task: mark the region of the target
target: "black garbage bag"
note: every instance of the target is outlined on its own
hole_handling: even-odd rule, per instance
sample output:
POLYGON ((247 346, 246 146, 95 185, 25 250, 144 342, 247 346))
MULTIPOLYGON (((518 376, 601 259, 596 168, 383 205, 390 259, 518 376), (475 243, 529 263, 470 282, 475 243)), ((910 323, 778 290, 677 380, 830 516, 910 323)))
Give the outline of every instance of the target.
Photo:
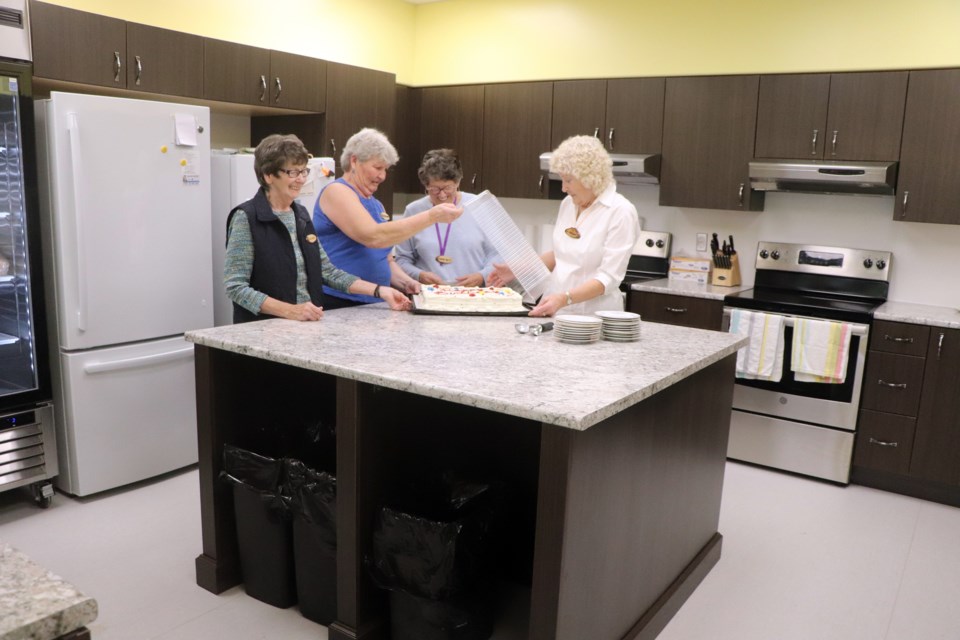
POLYGON ((418 597, 399 591, 391 591, 390 598, 391 640, 485 640, 493 634, 494 612, 492 590, 482 589, 441 600, 418 597))
POLYGON ((285 481, 286 491, 290 496, 293 515, 293 536, 294 560, 299 607, 303 617, 327 626, 336 619, 336 582, 337 578, 336 563, 337 540, 336 535, 336 478, 330 474, 312 469, 301 461, 287 458, 285 462, 286 477, 285 481))
POLYGON ((369 571, 374 582, 383 588, 402 591, 415 596, 437 599, 448 598, 490 581, 495 563, 490 560, 498 551, 499 516, 502 512, 501 486, 492 484, 474 483, 459 480, 447 473, 441 482, 406 492, 405 505, 410 511, 385 506, 380 510, 373 536, 373 554, 368 560, 369 571))
POLYGON ((239 555, 245 590, 250 596, 277 607, 286 608, 296 603, 296 591, 294 574, 292 532, 289 516, 289 502, 281 493, 282 462, 228 444, 224 446, 222 479, 233 485, 234 507, 239 555))

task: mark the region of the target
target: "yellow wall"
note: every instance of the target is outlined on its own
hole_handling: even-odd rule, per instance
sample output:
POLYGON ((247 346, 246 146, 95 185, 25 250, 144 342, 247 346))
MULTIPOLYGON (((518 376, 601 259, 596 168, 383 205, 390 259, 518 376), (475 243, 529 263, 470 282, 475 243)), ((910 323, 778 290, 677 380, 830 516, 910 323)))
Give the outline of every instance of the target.
POLYGON ((960 0, 452 0, 416 6, 397 0, 52 0, 57 4, 152 25, 393 72, 399 82, 415 86, 563 78, 847 70, 960 66, 960 0))

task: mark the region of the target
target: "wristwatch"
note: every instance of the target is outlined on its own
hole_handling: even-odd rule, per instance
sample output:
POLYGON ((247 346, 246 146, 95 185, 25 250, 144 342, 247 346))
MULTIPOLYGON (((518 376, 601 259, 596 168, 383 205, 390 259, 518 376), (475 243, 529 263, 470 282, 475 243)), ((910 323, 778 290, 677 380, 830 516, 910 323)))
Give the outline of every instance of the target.
POLYGON ((568 306, 573 304, 573 299, 569 291, 567 291, 566 293, 565 291, 566 299, 566 305, 569 305, 568 306))

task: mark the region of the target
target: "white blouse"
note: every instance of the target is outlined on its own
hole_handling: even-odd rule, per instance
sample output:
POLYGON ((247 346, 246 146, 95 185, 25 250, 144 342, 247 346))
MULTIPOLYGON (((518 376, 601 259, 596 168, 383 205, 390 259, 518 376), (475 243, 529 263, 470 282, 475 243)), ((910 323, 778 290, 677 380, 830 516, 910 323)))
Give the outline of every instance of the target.
POLYGON ((636 209, 626 198, 617 192, 615 183, 611 183, 595 200, 591 205, 582 211, 577 222, 577 208, 569 195, 561 203, 553 234, 554 252, 556 263, 549 293, 568 291, 590 279, 596 279, 604 285, 604 294, 588 301, 563 307, 558 314, 590 314, 599 310, 623 310, 623 297, 618 287, 624 277, 630 257, 640 232, 640 227, 636 209), (580 235, 578 239, 571 238, 564 231, 570 227, 576 227, 580 235))

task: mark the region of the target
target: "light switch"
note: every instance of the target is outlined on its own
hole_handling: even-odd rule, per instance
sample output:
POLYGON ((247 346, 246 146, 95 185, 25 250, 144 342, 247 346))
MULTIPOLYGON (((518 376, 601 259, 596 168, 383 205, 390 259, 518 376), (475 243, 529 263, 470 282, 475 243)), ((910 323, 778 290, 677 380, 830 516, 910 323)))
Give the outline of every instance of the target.
POLYGON ((696 233, 696 251, 707 251, 707 233, 696 233))

